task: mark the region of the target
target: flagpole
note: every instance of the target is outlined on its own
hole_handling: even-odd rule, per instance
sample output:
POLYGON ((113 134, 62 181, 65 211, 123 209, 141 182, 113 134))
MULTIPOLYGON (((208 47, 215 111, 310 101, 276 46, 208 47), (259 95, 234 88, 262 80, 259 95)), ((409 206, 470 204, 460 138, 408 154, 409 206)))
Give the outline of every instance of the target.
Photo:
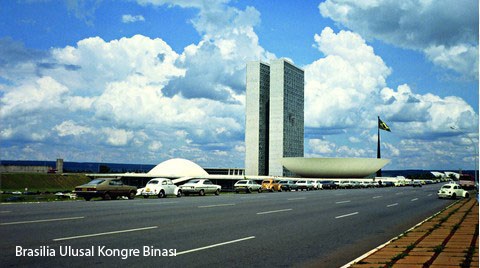
MULTIPOLYGON (((378 115, 377 124, 377 158, 379 159, 381 158, 380 145, 380 123, 379 125, 380 119, 378 115)), ((382 175, 381 169, 379 169, 376 173, 376 175, 377 177, 381 177, 382 175)))

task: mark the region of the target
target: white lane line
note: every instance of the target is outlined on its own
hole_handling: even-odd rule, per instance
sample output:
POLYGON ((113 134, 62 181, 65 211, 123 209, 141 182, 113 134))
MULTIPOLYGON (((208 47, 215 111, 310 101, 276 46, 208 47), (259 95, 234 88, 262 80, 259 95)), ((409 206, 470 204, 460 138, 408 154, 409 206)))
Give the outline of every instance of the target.
POLYGON ((218 204, 216 205, 210 205, 198 206, 198 208, 207 208, 218 207, 229 206, 233 206, 236 204, 218 204))
POLYGON ((158 205, 171 204, 175 204, 180 202, 175 201, 173 202, 164 202, 158 201, 160 202, 156 202, 140 203, 135 203, 135 205, 158 205))
POLYGON ((0 211, 0 213, 10 213, 12 211, 0 211))
POLYGON ((344 201, 340 201, 336 202, 336 204, 340 204, 352 202, 350 200, 346 200, 344 201))
POLYGON ((239 242, 247 240, 253 239, 256 237, 254 236, 249 236, 251 237, 247 237, 230 241, 220 243, 207 246, 193 249, 180 252, 178 252, 177 251, 176 256, 185 254, 189 253, 203 250, 207 249, 221 246, 225 245, 239 242))
POLYGON ((434 194, 430 194, 427 196, 432 196, 434 194))
POLYGON ((152 227, 147 227, 131 229, 117 231, 107 232, 92 234, 83 235, 68 237, 53 239, 53 241, 60 241, 76 239, 82 238, 99 236, 115 234, 131 232, 140 231, 158 228, 158 226, 150 226, 152 227))
POLYGON ((374 196, 373 199, 382 198, 382 196, 374 196))
POLYGON ((291 198, 287 199, 288 201, 295 200, 303 200, 307 198, 305 197, 301 197, 297 198, 291 198))
POLYGON ((73 220, 82 219, 85 217, 81 216, 83 217, 76 217, 62 218, 46 219, 40 220, 22 221, 12 222, 0 223, 0 225, 12 225, 21 224, 38 223, 47 222, 60 221, 73 220))
POLYGON ((284 209, 280 210, 276 210, 272 211, 261 212, 255 213, 258 215, 268 214, 273 213, 283 212, 287 211, 291 211, 293 209, 284 209))
POLYGON ((250 197, 241 197, 241 199, 255 199, 262 198, 266 198, 266 196, 264 195, 258 195, 260 196, 250 197))
POLYGON ((395 204, 390 204, 385 207, 391 207, 396 206, 399 204, 397 203, 393 203, 395 204))
POLYGON ((411 202, 416 201, 418 200, 418 198, 415 198, 410 200, 413 201, 411 202))
POLYGON ((346 214, 344 215, 336 216, 335 219, 337 219, 351 216, 359 214, 359 212, 355 212, 353 213, 346 214))
POLYGON ((403 193, 403 192, 397 192, 396 195, 404 194, 403 193))

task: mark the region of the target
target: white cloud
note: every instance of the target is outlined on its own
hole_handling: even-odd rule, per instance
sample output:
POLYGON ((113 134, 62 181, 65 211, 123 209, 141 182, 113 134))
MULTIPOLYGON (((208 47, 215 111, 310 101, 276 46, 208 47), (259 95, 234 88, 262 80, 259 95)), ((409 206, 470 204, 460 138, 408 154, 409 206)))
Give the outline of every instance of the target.
POLYGON ((343 128, 360 125, 363 120, 371 120, 372 114, 367 108, 374 106, 375 96, 380 89, 386 86, 386 79, 391 71, 385 64, 381 58, 374 54, 373 49, 358 35, 351 32, 342 31, 335 35, 332 29, 327 27, 322 31, 321 35, 315 35, 315 40, 320 51, 324 53, 326 57, 320 59, 305 67, 305 110, 306 126, 327 128, 339 126, 343 128))
POLYGON ((471 79, 478 79, 478 34, 479 30, 478 15, 478 1, 463 0, 459 1, 424 1, 420 0, 404 1, 355 1, 327 0, 319 5, 320 13, 325 17, 330 18, 369 39, 376 38, 396 46, 423 51, 432 62, 442 67, 451 69, 471 79), (450 62, 446 59, 454 61, 450 62))
POLYGON ((122 15, 122 22, 125 23, 133 23, 141 21, 145 21, 145 18, 141 15, 136 15, 124 14, 126 15, 122 15))
POLYGON ((69 120, 61 123, 62 124, 57 125, 52 129, 56 131, 57 131, 58 135, 61 137, 69 135, 77 136, 86 134, 92 132, 92 128, 83 126, 77 124, 71 120, 69 120))

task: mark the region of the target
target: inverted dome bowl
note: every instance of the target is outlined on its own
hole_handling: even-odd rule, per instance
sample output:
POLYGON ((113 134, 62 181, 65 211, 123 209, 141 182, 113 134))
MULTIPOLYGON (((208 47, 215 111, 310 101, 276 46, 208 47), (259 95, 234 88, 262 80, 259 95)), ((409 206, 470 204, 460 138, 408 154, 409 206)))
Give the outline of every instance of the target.
POLYGON ((281 160, 281 163, 284 167, 302 177, 327 178, 362 178, 371 175, 383 167, 391 161, 389 159, 367 158, 314 158, 292 157, 286 157, 281 160))

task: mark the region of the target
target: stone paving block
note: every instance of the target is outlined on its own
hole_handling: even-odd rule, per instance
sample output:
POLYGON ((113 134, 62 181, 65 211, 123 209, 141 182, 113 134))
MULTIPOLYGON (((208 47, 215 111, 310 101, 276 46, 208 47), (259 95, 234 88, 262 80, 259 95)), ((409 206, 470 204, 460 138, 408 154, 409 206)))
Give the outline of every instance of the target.
POLYGON ((385 264, 391 261, 391 258, 382 258, 368 257, 365 259, 361 260, 362 263, 379 264, 385 264))
POLYGON ((349 267, 356 268, 383 268, 384 265, 372 264, 355 264, 349 267))
POLYGON ((395 265, 400 264, 420 264, 420 265, 430 260, 431 256, 410 256, 410 255, 403 258, 401 259, 396 262, 395 265))
POLYGON ((464 261, 464 257, 455 257, 443 256, 441 253, 434 261, 432 264, 439 265, 459 265, 464 261))

